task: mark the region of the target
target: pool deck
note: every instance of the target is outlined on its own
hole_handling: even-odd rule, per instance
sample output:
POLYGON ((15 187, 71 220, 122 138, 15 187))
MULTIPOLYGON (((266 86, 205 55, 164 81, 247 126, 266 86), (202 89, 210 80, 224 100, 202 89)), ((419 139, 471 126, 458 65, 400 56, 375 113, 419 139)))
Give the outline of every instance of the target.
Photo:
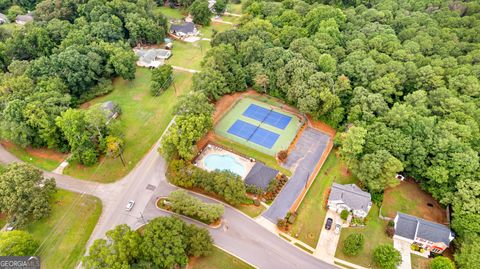
POLYGON ((252 169, 256 162, 238 155, 222 148, 214 145, 208 144, 197 158, 195 162, 195 165, 200 168, 209 171, 205 165, 204 160, 208 155, 212 154, 227 155, 231 156, 239 163, 245 168, 245 173, 241 177, 243 181, 245 178, 249 173, 251 169, 252 169))

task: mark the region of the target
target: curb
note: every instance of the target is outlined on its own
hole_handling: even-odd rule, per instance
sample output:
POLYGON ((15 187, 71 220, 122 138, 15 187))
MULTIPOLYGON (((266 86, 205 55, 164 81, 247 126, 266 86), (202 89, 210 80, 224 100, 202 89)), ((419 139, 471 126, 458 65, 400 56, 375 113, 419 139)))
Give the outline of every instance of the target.
POLYGON ((260 268, 254 265, 242 258, 221 247, 216 244, 212 244, 215 246, 225 252, 238 259, 255 268, 257 269, 260 268))
POLYGON ((176 216, 183 217, 190 220, 208 227, 209 228, 216 229, 220 228, 223 222, 223 218, 221 218, 222 221, 216 226, 209 225, 202 222, 198 220, 192 218, 185 215, 174 212, 158 207, 157 203, 160 199, 164 198, 168 198, 166 197, 157 197, 159 198, 155 200, 155 206, 158 210, 175 215, 176 216))

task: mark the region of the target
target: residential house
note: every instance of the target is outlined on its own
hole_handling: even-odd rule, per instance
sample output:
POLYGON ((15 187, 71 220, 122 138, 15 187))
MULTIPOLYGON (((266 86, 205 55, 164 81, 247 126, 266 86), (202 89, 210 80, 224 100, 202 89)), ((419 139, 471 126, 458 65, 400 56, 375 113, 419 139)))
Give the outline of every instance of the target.
POLYGON ((247 175, 244 180, 245 183, 250 185, 254 185, 260 188, 265 191, 266 191, 269 185, 270 181, 272 181, 276 177, 279 172, 279 171, 271 168, 267 166, 262 163, 257 161, 247 175))
POLYGON ((329 210, 331 210, 340 213, 344 210, 346 210, 352 213, 354 217, 363 218, 367 216, 370 209, 372 205, 370 193, 364 191, 354 184, 349 184, 345 185, 334 183, 333 182, 327 204, 329 210))
POLYGON ((175 36, 179 38, 183 38, 187 37, 196 36, 198 35, 198 31, 193 22, 186 22, 182 24, 172 24, 170 28, 170 33, 175 36))
POLYGON ((450 243, 454 238, 454 234, 447 226, 398 212, 394 220, 394 229, 395 227, 394 239, 404 240, 409 243, 417 246, 427 251, 439 254, 449 247, 450 243))
POLYGON ((15 22, 20 25, 25 25, 25 24, 34 20, 33 15, 34 14, 29 11, 27 14, 23 15, 18 15, 16 18, 15 22))
POLYGON ((8 23, 9 21, 6 15, 5 15, 1 13, 0 14, 0 25, 3 24, 8 23))
POLYGON ((172 51, 164 49, 149 49, 141 48, 139 49, 134 49, 135 54, 139 57, 138 58, 137 65, 140 66, 144 67, 155 68, 165 63, 163 62, 172 56, 172 51))

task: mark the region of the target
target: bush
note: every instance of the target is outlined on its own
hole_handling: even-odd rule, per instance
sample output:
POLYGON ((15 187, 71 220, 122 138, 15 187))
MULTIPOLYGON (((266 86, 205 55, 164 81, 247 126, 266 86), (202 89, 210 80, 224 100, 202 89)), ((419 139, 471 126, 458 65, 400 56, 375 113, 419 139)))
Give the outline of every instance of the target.
POLYGON ((251 184, 245 184, 246 190, 246 192, 252 194, 256 195, 260 195, 263 194, 263 190, 261 188, 251 184))
POLYGON ((402 262, 402 259, 399 251, 396 250, 393 246, 389 245, 380 245, 374 249, 373 256, 373 260, 375 264, 379 267, 383 269, 396 269, 398 265, 402 262))
POLYGON ((389 236, 391 239, 394 235, 394 231, 395 233, 394 227, 390 226, 387 226, 385 229, 385 231, 388 237, 389 236))
POLYGON ((174 212, 188 216, 199 220, 205 223, 210 224, 219 219, 223 215, 224 211, 223 205, 219 204, 204 203, 199 199, 189 195, 186 191, 182 190, 177 190, 169 194, 169 200, 171 203, 171 208, 174 212))
POLYGON ((157 96, 159 95, 167 89, 172 84, 173 80, 173 69, 171 65, 163 65, 159 67, 152 70, 152 74, 150 90, 152 96, 157 96))
POLYGON ((372 198, 372 202, 378 206, 380 206, 382 204, 383 200, 383 192, 372 192, 371 195, 372 198))
POLYGON ((289 216, 287 222, 288 220, 288 223, 292 224, 294 223, 297 216, 297 213, 291 213, 289 216))
POLYGON ((256 200, 252 200, 254 201, 254 205, 256 206, 260 206, 260 201, 258 199, 254 199, 256 200))
POLYGON ((277 153, 277 157, 279 160, 279 161, 283 163, 284 162, 285 162, 288 156, 288 151, 286 150, 282 150, 277 153))
POLYGON ((441 256, 437 256, 431 261, 430 265, 430 269, 454 269, 455 267, 452 261, 448 258, 441 256))
POLYGON ((347 255, 354 256, 358 255, 363 248, 363 247, 365 240, 363 234, 355 233, 350 235, 345 239, 343 246, 343 250, 342 248, 343 253, 347 255))
POLYGON ((286 229, 287 225, 288 225, 286 220, 284 219, 278 219, 277 223, 277 227, 280 229, 286 229))
POLYGON ((340 216, 343 220, 347 220, 348 217, 350 213, 349 211, 344 209, 341 213, 340 216))

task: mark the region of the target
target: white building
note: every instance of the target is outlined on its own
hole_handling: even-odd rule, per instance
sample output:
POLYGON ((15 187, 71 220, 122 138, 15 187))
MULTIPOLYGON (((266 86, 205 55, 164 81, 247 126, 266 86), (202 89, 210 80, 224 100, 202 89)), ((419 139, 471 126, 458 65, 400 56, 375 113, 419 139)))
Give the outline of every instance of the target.
POLYGON ((367 216, 370 209, 372 205, 370 193, 364 191, 354 184, 343 185, 334 183, 332 185, 330 194, 328 200, 328 209, 336 212, 341 213, 344 209, 350 212, 356 217, 363 218, 367 216))

